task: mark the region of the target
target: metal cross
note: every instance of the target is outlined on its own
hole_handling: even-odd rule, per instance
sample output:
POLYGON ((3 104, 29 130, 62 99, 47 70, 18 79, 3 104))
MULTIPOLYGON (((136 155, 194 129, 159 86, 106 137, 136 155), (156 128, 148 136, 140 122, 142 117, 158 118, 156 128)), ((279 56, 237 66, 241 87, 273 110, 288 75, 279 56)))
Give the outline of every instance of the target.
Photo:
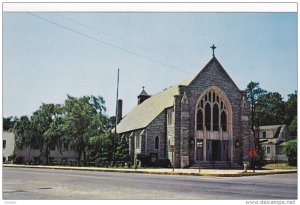
POLYGON ((214 51, 217 47, 216 48, 214 44, 210 47, 213 51, 213 58, 215 56, 214 53, 214 51))

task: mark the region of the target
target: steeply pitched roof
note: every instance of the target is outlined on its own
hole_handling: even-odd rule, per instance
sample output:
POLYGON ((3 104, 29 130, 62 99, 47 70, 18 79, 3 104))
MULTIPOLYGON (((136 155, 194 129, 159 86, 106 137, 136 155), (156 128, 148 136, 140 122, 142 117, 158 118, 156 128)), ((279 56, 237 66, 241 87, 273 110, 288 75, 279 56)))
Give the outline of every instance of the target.
POLYGON ((163 110, 169 107, 172 107, 174 103, 174 96, 179 94, 179 90, 178 86, 181 85, 188 85, 191 81, 193 79, 189 79, 184 81, 177 85, 168 88, 163 91, 156 94, 152 96, 146 100, 142 103, 134 107, 120 122, 117 126, 117 131, 118 133, 122 133, 143 128, 144 128, 150 124, 163 110))
POLYGON ((157 94, 152 96, 139 105, 135 106, 120 122, 117 126, 117 132, 122 133, 143 128, 149 125, 149 123, 155 119, 163 110, 169 107, 173 106, 174 96, 179 94, 179 90, 178 85, 189 85, 193 83, 198 77, 201 73, 208 69, 210 64, 216 62, 220 68, 224 71, 226 76, 230 79, 237 89, 239 90, 235 83, 232 80, 225 70, 219 62, 216 57, 213 57, 205 66, 199 73, 192 78, 185 81, 177 85, 171 87, 157 94))
POLYGON ((268 125, 266 126, 259 126, 259 129, 260 131, 265 130, 277 129, 282 126, 284 125, 268 125))
POLYGON ((206 69, 208 69, 210 64, 212 64, 212 62, 216 62, 219 68, 224 72, 226 76, 236 88, 237 90, 241 90, 238 87, 226 71, 215 56, 213 56, 213 57, 204 67, 193 79, 190 83, 191 85, 194 81, 195 80, 199 77, 197 76, 199 76, 204 72, 205 72, 206 69))
POLYGON ((145 90, 143 89, 141 93, 140 92, 139 97, 142 96, 149 96, 145 90))

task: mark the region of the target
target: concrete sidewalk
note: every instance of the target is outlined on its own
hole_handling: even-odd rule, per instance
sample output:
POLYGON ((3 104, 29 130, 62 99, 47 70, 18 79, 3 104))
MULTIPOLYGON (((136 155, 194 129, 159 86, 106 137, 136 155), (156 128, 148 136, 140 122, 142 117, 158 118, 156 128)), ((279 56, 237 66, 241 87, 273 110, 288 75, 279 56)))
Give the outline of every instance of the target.
POLYGON ((144 168, 133 169, 125 168, 112 168, 90 167, 81 167, 63 166, 29 165, 3 164, 3 167, 26 168, 30 168, 53 169, 67 170, 90 171, 112 172, 133 173, 157 174, 180 175, 186 175, 201 176, 224 177, 237 177, 246 176, 265 175, 276 174, 293 173, 297 173, 297 169, 291 169, 287 170, 283 169, 263 170, 255 170, 255 172, 252 170, 248 170, 248 172, 244 174, 243 170, 235 170, 227 169, 229 170, 213 169, 201 169, 199 173, 199 169, 177 169, 167 168, 156 168, 158 169, 144 168))

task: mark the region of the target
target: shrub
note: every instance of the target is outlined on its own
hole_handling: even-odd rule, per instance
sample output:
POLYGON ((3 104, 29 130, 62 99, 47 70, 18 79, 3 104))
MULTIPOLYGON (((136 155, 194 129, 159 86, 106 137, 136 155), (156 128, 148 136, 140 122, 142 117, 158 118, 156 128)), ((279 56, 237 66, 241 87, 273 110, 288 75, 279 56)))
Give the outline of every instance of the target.
POLYGON ((146 167, 150 166, 151 162, 151 159, 149 155, 141 154, 137 154, 137 158, 141 163, 141 167, 146 167))
POLYGON ((171 163, 169 159, 167 158, 163 158, 159 160, 158 163, 159 167, 166 168, 167 168, 171 166, 171 163))
POLYGON ((22 157, 16 157, 15 162, 13 163, 19 164, 23 164, 24 162, 24 158, 22 157))
POLYGON ((292 139, 294 140, 287 141, 285 146, 284 147, 284 153, 287 155, 288 159, 289 165, 294 166, 298 165, 297 164, 297 139, 292 139))
POLYGON ((132 164, 132 162, 127 162, 127 167, 130 168, 131 168, 132 164))

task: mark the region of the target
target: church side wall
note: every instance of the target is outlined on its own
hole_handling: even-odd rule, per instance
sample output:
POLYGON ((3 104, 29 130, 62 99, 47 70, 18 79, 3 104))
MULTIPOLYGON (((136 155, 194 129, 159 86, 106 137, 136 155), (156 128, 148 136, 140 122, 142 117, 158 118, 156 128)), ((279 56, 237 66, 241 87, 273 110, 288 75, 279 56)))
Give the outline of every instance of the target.
POLYGON ((163 111, 150 123, 146 129, 146 133, 147 133, 146 137, 147 143, 146 153, 148 154, 153 153, 157 153, 158 155, 158 159, 165 158, 165 153, 166 133, 166 113, 167 112, 163 111), (155 149, 155 137, 158 136, 159 138, 159 148, 157 149, 155 149))

